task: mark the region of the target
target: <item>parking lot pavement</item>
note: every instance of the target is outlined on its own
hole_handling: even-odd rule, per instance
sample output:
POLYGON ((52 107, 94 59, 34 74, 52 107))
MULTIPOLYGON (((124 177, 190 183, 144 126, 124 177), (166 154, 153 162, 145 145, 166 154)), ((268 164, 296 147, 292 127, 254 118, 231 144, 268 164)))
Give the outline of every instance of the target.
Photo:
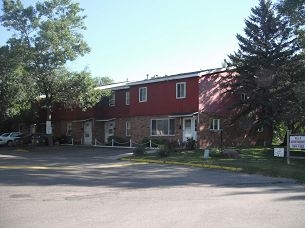
POLYGON ((14 149, 5 150, 0 149, 0 227, 140 227, 305 227, 305 219, 303 213, 305 209, 305 190, 304 186, 287 179, 266 177, 239 173, 177 166, 135 163, 115 160, 116 157, 131 151, 106 148, 76 147, 55 147, 21 151, 14 149))

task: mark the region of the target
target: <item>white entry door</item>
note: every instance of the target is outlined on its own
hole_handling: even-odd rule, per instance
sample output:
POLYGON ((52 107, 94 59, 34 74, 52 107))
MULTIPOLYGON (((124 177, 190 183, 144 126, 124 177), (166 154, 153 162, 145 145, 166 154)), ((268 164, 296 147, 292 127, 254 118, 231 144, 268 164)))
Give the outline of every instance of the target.
POLYGON ((84 122, 84 144, 88 145, 92 145, 92 121, 88 121, 84 122))
POLYGON ((110 122, 105 122, 105 142, 108 142, 108 138, 112 136, 114 136, 114 134, 115 122, 113 121, 108 121, 110 122))
POLYGON ((197 140, 196 123, 196 118, 184 118, 183 121, 183 141, 187 141, 188 138, 194 138, 192 139, 197 140))

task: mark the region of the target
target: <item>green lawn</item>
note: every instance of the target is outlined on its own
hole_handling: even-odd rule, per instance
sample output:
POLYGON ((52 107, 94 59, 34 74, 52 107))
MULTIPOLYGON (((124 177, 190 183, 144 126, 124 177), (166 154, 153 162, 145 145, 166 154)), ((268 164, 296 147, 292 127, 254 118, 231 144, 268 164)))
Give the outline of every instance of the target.
MULTIPOLYGON (((240 158, 232 159, 221 158, 217 152, 211 152, 211 158, 203 160, 203 150, 181 151, 171 153, 169 157, 161 158, 156 154, 148 154, 141 156, 132 156, 124 159, 144 162, 180 165, 186 165, 205 168, 223 169, 233 171, 250 173, 278 177, 283 177, 295 179, 300 182, 305 183, 305 159, 299 159, 291 158, 290 165, 287 165, 286 159, 273 157, 273 149, 252 148, 248 149, 237 149, 240 153, 240 158)), ((305 151, 300 151, 298 152, 292 152, 292 155, 305 156, 305 151)))

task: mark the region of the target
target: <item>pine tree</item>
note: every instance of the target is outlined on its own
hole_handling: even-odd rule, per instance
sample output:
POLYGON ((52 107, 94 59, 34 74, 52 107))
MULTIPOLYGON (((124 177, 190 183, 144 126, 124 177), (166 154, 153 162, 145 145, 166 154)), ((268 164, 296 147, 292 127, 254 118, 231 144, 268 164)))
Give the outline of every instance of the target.
POLYGON ((273 128, 275 124, 284 120, 288 115, 291 116, 290 112, 298 101, 295 95, 294 88, 303 79, 299 77, 298 72, 302 63, 299 55, 300 49, 297 43, 293 30, 286 19, 277 14, 270 0, 260 0, 258 6, 252 8, 252 13, 245 23, 244 35, 237 34, 237 38, 239 43, 239 50, 233 54, 229 55, 228 66, 234 66, 237 76, 227 78, 230 88, 228 92, 236 94, 246 94, 247 100, 237 104, 235 108, 235 119, 246 117, 252 121, 251 126, 255 127, 266 126, 273 128))

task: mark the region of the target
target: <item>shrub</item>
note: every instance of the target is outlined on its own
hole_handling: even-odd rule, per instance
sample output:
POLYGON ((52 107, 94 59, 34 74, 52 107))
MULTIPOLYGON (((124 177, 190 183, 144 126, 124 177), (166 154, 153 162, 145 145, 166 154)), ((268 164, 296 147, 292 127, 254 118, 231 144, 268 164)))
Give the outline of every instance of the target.
POLYGON ((158 155, 161 157, 166 157, 170 155, 171 153, 175 152, 178 146, 178 143, 175 141, 174 141, 167 140, 163 142, 165 143, 161 145, 159 145, 158 155))
POLYGON ((165 145, 159 145, 158 154, 160 157, 168 157, 170 155, 170 151, 167 149, 165 145))
POLYGON ((192 138, 187 138, 186 147, 186 149, 190 150, 194 150, 197 146, 196 144, 198 143, 192 138))
POLYGON ((138 146, 133 149, 133 154, 136 156, 140 156, 145 154, 145 147, 143 146, 138 146))

